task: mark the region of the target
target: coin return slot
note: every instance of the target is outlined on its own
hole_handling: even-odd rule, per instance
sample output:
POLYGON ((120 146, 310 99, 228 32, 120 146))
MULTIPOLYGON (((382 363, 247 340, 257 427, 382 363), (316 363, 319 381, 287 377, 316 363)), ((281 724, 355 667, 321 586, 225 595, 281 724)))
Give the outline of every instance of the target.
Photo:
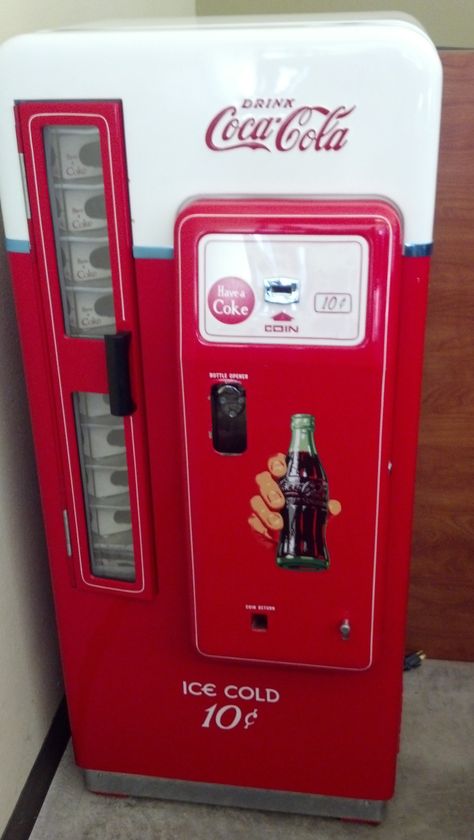
POLYGON ((251 624, 252 630, 263 632, 268 630, 268 616, 264 614, 254 613, 251 617, 251 624))

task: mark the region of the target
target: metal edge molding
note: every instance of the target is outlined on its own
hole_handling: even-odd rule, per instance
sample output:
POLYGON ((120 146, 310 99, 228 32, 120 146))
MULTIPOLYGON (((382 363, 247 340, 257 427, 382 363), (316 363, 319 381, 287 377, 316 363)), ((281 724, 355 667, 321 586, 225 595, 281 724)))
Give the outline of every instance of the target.
MULTIPOLYGON (((173 248, 156 246, 133 246, 133 256, 137 259, 161 259, 170 260, 174 258, 174 252, 173 248)), ((431 256, 433 249, 433 242, 428 243, 410 244, 403 245, 403 255, 409 257, 422 257, 431 256)), ((6 240, 14 243, 21 241, 13 240, 6 240)), ((8 250, 19 250, 16 248, 11 248, 8 250)))
POLYGON ((26 240, 21 240, 6 238, 5 243, 6 251, 16 253, 30 253, 31 249, 30 241, 26 240))
POLYGON ((433 244, 431 241, 430 243, 412 244, 408 244, 404 245, 403 251, 403 255, 409 257, 424 257, 431 256, 433 249, 433 244))
POLYGON ((368 800, 252 788, 220 784, 212 784, 102 771, 84 770, 85 782, 88 789, 95 793, 158 798, 186 802, 301 814, 316 816, 344 818, 380 822, 384 816, 386 804, 384 800, 368 800))

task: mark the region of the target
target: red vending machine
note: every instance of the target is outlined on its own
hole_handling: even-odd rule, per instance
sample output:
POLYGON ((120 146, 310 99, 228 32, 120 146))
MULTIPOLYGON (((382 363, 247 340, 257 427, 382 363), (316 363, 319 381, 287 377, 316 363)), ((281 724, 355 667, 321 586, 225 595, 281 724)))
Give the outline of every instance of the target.
POLYGON ((393 792, 400 725, 405 616, 425 308, 433 221, 441 90, 440 62, 429 38, 411 17, 356 15, 120 24, 24 35, 4 44, 0 53, 0 187, 31 409, 75 756, 91 790, 337 816, 378 821, 393 792))

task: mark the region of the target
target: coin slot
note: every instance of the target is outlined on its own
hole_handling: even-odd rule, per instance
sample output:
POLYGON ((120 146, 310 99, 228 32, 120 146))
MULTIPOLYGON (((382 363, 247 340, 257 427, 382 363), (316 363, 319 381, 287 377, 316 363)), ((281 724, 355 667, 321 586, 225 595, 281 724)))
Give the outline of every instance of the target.
POLYGON ((263 632, 268 630, 268 616, 265 614, 257 613, 253 613, 251 617, 251 624, 252 630, 257 631, 263 632))
POLYGON ((297 303, 299 300, 299 281, 287 278, 269 278, 264 281, 264 297, 265 301, 271 303, 284 304, 297 303))

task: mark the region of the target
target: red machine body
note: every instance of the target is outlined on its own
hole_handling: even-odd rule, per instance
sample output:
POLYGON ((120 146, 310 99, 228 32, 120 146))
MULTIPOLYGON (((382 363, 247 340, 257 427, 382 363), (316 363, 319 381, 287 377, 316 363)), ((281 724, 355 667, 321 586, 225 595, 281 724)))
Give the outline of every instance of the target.
MULTIPOLYGON (((30 209, 25 240, 13 210, 6 230, 31 411, 75 757, 92 791, 148 795, 377 820, 393 792, 400 725, 406 601, 429 254, 429 244, 406 245, 407 218, 413 230, 411 206, 399 207, 389 190, 341 190, 350 177, 345 148, 351 144, 359 161, 358 110, 336 108, 337 120, 353 119, 354 130, 326 121, 313 138, 306 121, 330 112, 321 106, 294 111, 306 130, 294 152, 297 191, 259 188, 257 158, 264 171, 277 157, 284 178, 292 176, 290 135, 279 128, 274 150, 268 138, 294 99, 244 100, 245 124, 224 109, 203 130, 213 186, 199 197, 190 189, 175 203, 167 176, 158 183, 173 208, 174 248, 133 245, 148 225, 131 97, 124 104, 109 94, 58 99, 30 94, 26 80, 14 109, 19 153, 23 156, 30 209), (292 503, 295 529, 317 515, 329 559, 317 569, 305 566, 310 542, 302 538, 291 567, 281 560, 281 515, 292 503), (290 428, 316 429, 304 438, 319 473, 299 484, 290 476, 290 428), (218 190, 215 185, 229 178, 228 162, 235 153, 252 162, 256 190, 218 190), (312 155, 322 179, 337 171, 336 188, 305 192, 302 153, 312 155), (271 110, 266 125, 249 116, 250 108, 271 110), (280 478, 271 468, 273 456, 279 456, 280 478), (283 504, 265 507, 273 492, 283 504)), ((414 24, 401 25, 411 44, 414 24)), ((379 26, 382 41, 393 31, 379 26)))
MULTIPOLYGON (((157 591, 151 600, 120 599, 112 592, 92 593, 72 584, 64 553, 52 554, 54 584, 76 759, 83 768, 199 781, 386 801, 393 793, 401 708, 401 688, 408 564, 399 562, 409 551, 413 489, 407 481, 415 467, 420 371, 429 262, 428 258, 404 258, 400 267, 399 325, 396 333, 397 363, 393 367, 392 415, 390 493, 386 505, 383 561, 378 582, 382 594, 377 602, 374 661, 367 661, 367 644, 352 669, 293 668, 276 661, 257 668, 254 662, 235 662, 222 646, 220 660, 203 658, 196 648, 185 525, 186 507, 175 503, 181 492, 182 451, 179 415, 179 374, 177 360, 167 349, 176 338, 174 272, 172 261, 136 262, 145 381, 161 383, 147 397, 148 438, 148 451, 156 518, 157 554, 162 557, 157 591), (215 725, 203 727, 210 707, 217 703, 221 707, 238 705, 244 715, 258 711, 258 721, 247 730, 244 723, 227 731, 215 725), (167 298, 158 330, 152 304, 158 280, 167 298), (268 688, 278 693, 278 702, 266 702, 268 688), (166 511, 166 528, 157 526, 166 511)), ((51 469, 58 457, 53 435, 56 413, 45 358, 40 309, 31 307, 31 288, 37 277, 33 256, 10 254, 24 353, 29 360, 27 376, 34 426, 49 544, 64 544, 63 525, 60 515, 64 494, 59 472, 51 469)), ((320 649, 313 629, 298 625, 298 604, 293 619, 285 629, 285 659, 298 650, 320 649)), ((253 470, 261 468, 256 456, 245 484, 230 495, 227 483, 212 488, 214 509, 203 521, 209 528, 223 495, 231 506, 239 491, 245 499, 252 493, 253 470)), ((263 397, 261 445, 264 455, 272 453, 273 422, 267 424, 263 397)), ((354 507, 364 506, 365 485, 352 478, 354 507)), ((230 579, 226 596, 232 593, 235 569, 229 562, 230 579)), ((280 429, 286 443, 289 433, 284 423, 280 429)), ((241 658, 256 659, 255 653, 246 651, 241 658)), ((203 471, 202 489, 211 484, 203 471)), ((334 647, 346 644, 334 634, 334 647)), ((216 646, 222 643, 222 635, 215 633, 216 646)), ((361 405, 356 391, 351 402, 361 405)), ((201 401, 207 406, 208 387, 201 401)))

